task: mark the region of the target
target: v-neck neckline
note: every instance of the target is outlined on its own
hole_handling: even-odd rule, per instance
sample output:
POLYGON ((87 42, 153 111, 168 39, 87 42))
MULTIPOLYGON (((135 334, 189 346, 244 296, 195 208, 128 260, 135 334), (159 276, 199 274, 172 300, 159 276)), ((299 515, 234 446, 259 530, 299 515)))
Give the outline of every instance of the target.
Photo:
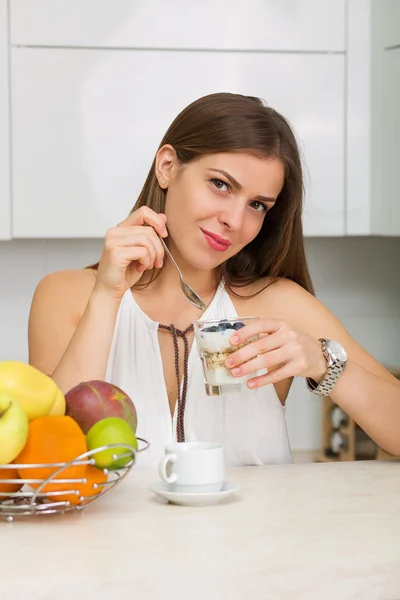
MULTIPOLYGON (((158 330, 160 323, 159 321, 153 321, 147 314, 140 306, 133 295, 129 288, 126 293, 127 293, 131 300, 135 308, 142 319, 151 329, 158 330)), ((211 301, 204 311, 201 314, 197 320, 205 320, 216 302, 217 302, 225 286, 223 280, 221 280, 217 288, 211 301)))
MULTIPOLYGON (((160 342, 158 336, 159 321, 153 321, 139 305, 133 295, 130 289, 126 291, 131 300, 132 305, 138 315, 148 328, 155 334, 154 341, 154 348, 157 354, 157 359, 159 372, 160 384, 162 389, 162 393, 164 398, 162 404, 166 411, 166 416, 170 425, 171 437, 171 442, 175 441, 177 430, 178 399, 176 399, 172 416, 171 412, 166 381, 165 382, 164 368, 161 351, 160 342)), ((200 315, 198 320, 205 320, 216 303, 217 303, 224 288, 224 282, 221 280, 210 303, 202 314, 200 315)), ((190 375, 193 361, 193 357, 196 351, 196 341, 194 336, 189 352, 188 359, 188 385, 190 380, 190 375)), ((182 391, 183 377, 180 383, 180 394, 182 391)), ((186 399, 186 411, 188 406, 188 396, 186 399)))

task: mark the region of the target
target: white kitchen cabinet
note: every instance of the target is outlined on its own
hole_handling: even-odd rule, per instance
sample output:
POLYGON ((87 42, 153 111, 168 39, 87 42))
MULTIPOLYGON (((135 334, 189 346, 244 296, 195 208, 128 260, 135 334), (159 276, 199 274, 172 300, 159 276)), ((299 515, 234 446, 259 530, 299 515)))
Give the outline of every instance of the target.
POLYGON ((346 234, 351 235, 400 235, 400 17, 400 0, 351 0, 348 5, 348 33, 346 97, 347 128, 346 141, 346 234))
POLYGON ((385 0, 384 4, 376 7, 377 16, 373 14, 378 23, 375 42, 379 51, 376 63, 374 87, 377 95, 373 98, 376 106, 373 123, 373 131, 374 137, 371 144, 372 154, 371 161, 377 166, 372 183, 371 221, 373 233, 400 236, 400 2, 396 0, 385 0))
POLYGON ((400 46, 400 4, 399 0, 381 0, 378 2, 375 0, 376 4, 376 9, 381 12, 382 25, 381 30, 382 40, 382 44, 385 49, 392 49, 400 46))
POLYGON ((373 199, 372 212, 372 222, 374 226, 374 233, 380 234, 383 232, 387 235, 400 236, 400 44, 395 48, 385 51, 383 58, 383 70, 382 125, 383 133, 381 163, 381 170, 382 176, 379 182, 381 186, 375 192, 373 199))
POLYGON ((345 16, 346 0, 205 0, 199 1, 173 0, 10 0, 11 18, 11 43, 16 46, 44 46, 51 47, 187 49, 302 51, 315 52, 320 51, 341 52, 345 51, 345 16))
POLYGON ((158 51, 137 50, 131 51, 71 49, 12 48, 12 167, 13 189, 13 236, 17 238, 102 237, 107 229, 124 218, 132 207, 143 183, 158 145, 171 120, 189 102, 205 94, 217 91, 229 91, 260 96, 288 117, 295 129, 301 143, 309 176, 305 214, 305 230, 308 235, 344 235, 344 186, 345 60, 342 54, 158 51))
POLYGON ((8 74, 8 59, 7 18, 7 0, 0 0, 0 105, 0 240, 6 240, 11 238, 10 170, 9 153, 9 129, 10 125, 9 116, 9 97, 8 74))
MULTIPOLYGON (((0 103, 1 163, 0 237, 102 237, 109 226, 124 218, 134 204, 158 144, 170 121, 188 102, 204 94, 222 90, 261 96, 291 120, 304 152, 307 196, 304 214, 304 229, 307 236, 358 235, 400 235, 400 199, 399 195, 400 115, 400 0, 205 0, 198 2, 179 0, 10 0, 11 78, 12 220, 10 214, 8 84, 6 58, 1 63, 4 86, 0 90, 4 103, 0 103)), ((5 58, 8 44, 1 46, 5 58)))

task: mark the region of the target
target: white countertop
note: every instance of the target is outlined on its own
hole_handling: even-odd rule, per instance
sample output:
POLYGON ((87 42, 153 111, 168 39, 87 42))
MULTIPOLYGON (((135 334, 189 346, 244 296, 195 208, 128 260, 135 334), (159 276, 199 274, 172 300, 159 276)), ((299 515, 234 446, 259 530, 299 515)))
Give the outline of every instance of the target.
POLYGON ((168 504, 146 488, 158 478, 154 472, 134 470, 113 490, 81 512, 62 515, 17 519, 12 523, 0 522, 0 600, 102 600, 114 597, 118 600, 219 600, 288 599, 293 600, 400 599, 400 461, 369 462, 313 464, 237 468, 229 470, 229 480, 242 486, 240 491, 220 504, 202 507, 185 507, 168 504))

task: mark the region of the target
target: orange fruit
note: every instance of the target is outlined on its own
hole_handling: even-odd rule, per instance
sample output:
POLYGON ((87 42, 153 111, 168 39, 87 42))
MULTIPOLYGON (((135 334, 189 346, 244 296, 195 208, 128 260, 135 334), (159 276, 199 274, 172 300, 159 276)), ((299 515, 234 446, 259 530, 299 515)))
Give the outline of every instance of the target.
POLYGON ((4 479, 18 479, 19 477, 18 473, 16 469, 0 469, 0 501, 1 500, 7 499, 8 496, 1 494, 1 492, 8 493, 13 493, 18 491, 22 487, 22 483, 2 483, 1 480, 4 479))
MULTIPOLYGON (((29 422, 29 432, 27 441, 23 449, 14 462, 24 464, 61 463, 70 462, 87 451, 86 437, 77 423, 70 416, 45 416, 36 418, 29 422)), ((60 467, 19 467, 18 472, 20 477, 24 479, 46 479, 56 472, 60 467)), ((80 479, 84 477, 87 465, 79 464, 67 468, 60 472, 52 481, 59 479, 80 479)), ((40 490, 43 492, 69 490, 77 484, 73 483, 48 483, 40 490)), ((42 482, 29 484, 34 489, 38 489, 42 482)))
POLYGON ((81 504, 81 496, 86 497, 99 494, 103 487, 101 485, 95 489, 94 484, 100 484, 107 481, 108 477, 105 473, 92 465, 88 465, 84 477, 87 479, 87 483, 80 483, 71 485, 71 489, 79 490, 79 495, 71 494, 64 494, 55 496, 53 501, 68 501, 72 504, 81 504))

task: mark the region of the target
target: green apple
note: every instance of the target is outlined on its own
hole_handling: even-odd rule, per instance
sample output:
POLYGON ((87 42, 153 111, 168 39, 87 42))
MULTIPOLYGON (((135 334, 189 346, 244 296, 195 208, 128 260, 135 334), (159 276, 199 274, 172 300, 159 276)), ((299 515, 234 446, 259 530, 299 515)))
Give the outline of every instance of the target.
MULTIPOLYGON (((121 444, 130 446, 136 450, 138 449, 138 445, 135 433, 130 425, 124 419, 117 417, 108 417, 97 421, 89 430, 86 437, 88 450, 93 450, 107 445, 116 444, 121 444)), ((95 462, 95 466, 102 469, 106 468, 110 470, 114 470, 126 466, 130 461, 132 457, 128 456, 113 460, 113 457, 129 453, 129 449, 123 448, 112 448, 101 451, 93 455, 95 462)))
POLYGON ((11 462, 17 457, 24 447, 28 437, 29 428, 28 419, 25 412, 16 399, 9 393, 0 391, 0 464, 7 464, 11 462))

